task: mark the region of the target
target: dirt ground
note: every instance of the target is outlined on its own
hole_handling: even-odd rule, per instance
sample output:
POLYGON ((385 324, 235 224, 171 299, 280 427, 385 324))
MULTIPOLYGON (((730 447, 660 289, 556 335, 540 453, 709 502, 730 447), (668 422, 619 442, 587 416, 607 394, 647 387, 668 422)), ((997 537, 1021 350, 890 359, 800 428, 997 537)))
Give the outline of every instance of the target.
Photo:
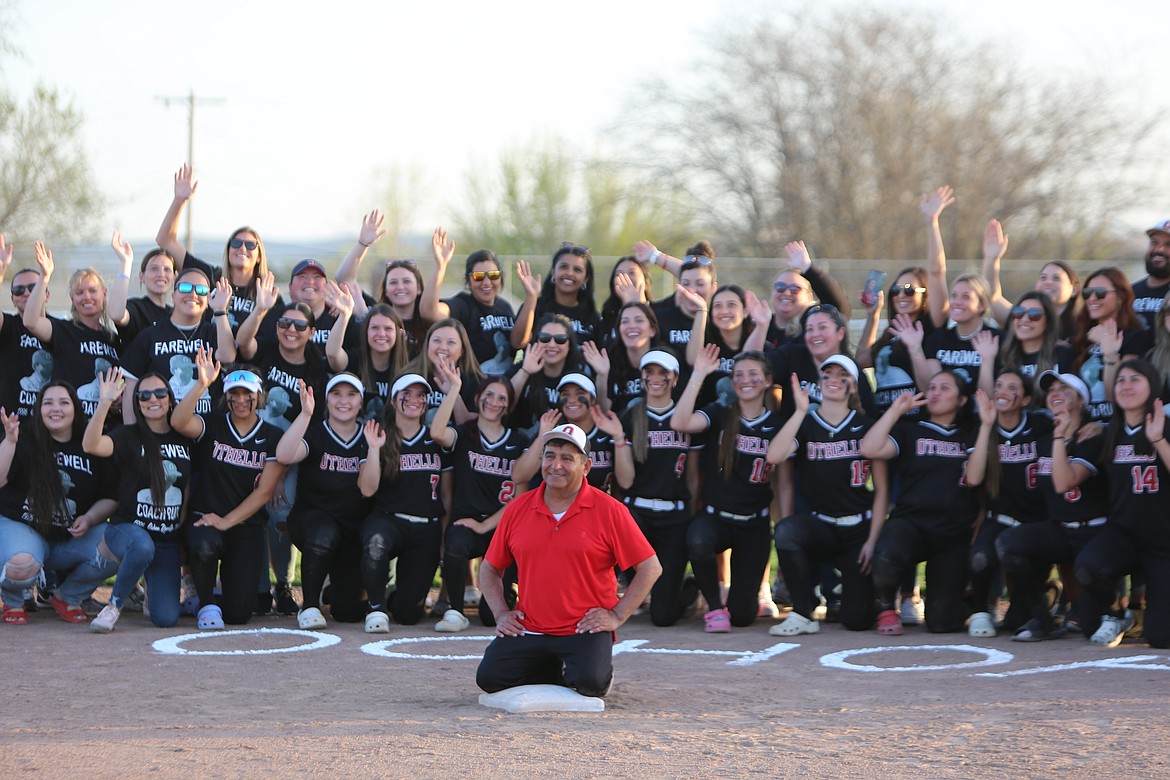
MULTIPOLYGON (((510 714, 480 706, 473 673, 490 631, 477 626, 453 639, 422 626, 392 626, 390 635, 367 636, 360 625, 331 624, 317 643, 340 639, 330 646, 288 653, 256 652, 314 644, 314 637, 279 633, 211 636, 171 644, 186 655, 156 650, 157 641, 197 632, 192 617, 170 630, 155 629, 142 615, 124 615, 113 635, 97 636, 41 610, 27 627, 0 626, 2 777, 264 777, 357 775, 363 777, 679 777, 696 775, 854 777, 1003 777, 1170 776, 1168 709, 1170 657, 1137 641, 1104 650, 1078 638, 1032 644, 908 630, 901 639, 854 633, 827 624, 818 635, 787 639, 768 636, 769 619, 725 635, 705 635, 699 617, 664 630, 637 616, 619 631, 615 684, 602 714, 510 714), (385 651, 432 658, 399 658, 362 652, 363 645, 404 639, 428 640, 381 646, 385 651), (251 651, 235 655, 209 655, 214 651, 251 651), (1057 671, 1047 667, 1083 664, 1057 671)), ((269 616, 245 627, 295 629, 295 619, 269 616)))

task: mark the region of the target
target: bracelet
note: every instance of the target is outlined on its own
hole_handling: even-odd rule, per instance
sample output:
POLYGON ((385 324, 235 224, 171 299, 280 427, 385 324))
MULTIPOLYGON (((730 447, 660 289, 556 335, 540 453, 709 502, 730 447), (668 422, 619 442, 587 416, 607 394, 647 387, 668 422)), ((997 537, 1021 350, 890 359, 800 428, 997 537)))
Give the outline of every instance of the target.
POLYGON ((656 249, 652 254, 649 259, 650 263, 654 265, 659 265, 659 259, 662 253, 656 249))
POLYGON ((367 244, 363 242, 361 242, 359 237, 358 243, 364 247, 368 248, 373 244, 367 244))
POLYGON ((531 374, 527 369, 522 366, 517 370, 517 374, 519 371, 523 371, 527 374, 531 375, 531 374))
POLYGON ((1156 440, 1150 440, 1150 444, 1155 444, 1159 442, 1165 441, 1165 437, 1163 437, 1156 440))
POLYGON ((1110 361, 1106 360, 1102 362, 1107 366, 1117 365, 1118 361, 1119 360, 1114 360, 1110 361))
POLYGON ((228 312, 225 310, 213 310, 212 314, 216 317, 221 316, 227 316, 228 312))
POLYGON ((697 308, 696 310, 696 314, 698 313, 702 313, 706 314, 709 312, 708 308, 703 307, 705 308, 697 308))

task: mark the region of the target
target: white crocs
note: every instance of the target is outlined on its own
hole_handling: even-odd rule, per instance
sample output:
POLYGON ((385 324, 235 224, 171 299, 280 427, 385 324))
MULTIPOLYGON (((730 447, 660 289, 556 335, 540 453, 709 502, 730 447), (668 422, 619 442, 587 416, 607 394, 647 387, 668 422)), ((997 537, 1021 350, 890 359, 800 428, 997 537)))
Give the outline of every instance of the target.
MULTIPOLYGON (((304 630, 315 630, 324 629, 327 624, 320 609, 316 607, 308 607, 299 611, 297 616, 299 629, 304 630)), ((370 631, 368 619, 366 631, 370 631)))
POLYGON ((790 612, 787 618, 782 622, 772 626, 769 630, 769 634, 773 636, 795 636, 803 634, 813 634, 819 632, 820 625, 818 621, 807 618, 795 612, 790 612))
POLYGON ((996 636, 996 630, 994 622, 989 612, 975 612, 970 617, 968 627, 968 632, 969 636, 979 638, 987 638, 996 636))
POLYGON ((365 624, 365 633, 389 633, 389 617, 385 612, 379 611, 373 611, 366 615, 365 624))
POLYGON ((200 630, 221 630, 225 628, 221 608, 213 603, 202 607, 198 610, 197 625, 200 630))
POLYGON ((441 619, 434 627, 437 632, 453 633, 465 630, 470 627, 470 621, 461 613, 453 609, 447 609, 441 619))

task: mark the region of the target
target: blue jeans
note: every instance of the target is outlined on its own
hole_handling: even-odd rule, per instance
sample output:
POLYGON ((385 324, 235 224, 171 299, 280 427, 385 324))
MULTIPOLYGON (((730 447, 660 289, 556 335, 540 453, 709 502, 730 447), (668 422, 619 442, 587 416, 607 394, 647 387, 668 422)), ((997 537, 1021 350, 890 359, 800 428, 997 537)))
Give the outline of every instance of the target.
POLYGON ((116 563, 107 559, 109 569, 116 569, 117 573, 110 602, 120 609, 140 578, 145 576, 151 622, 158 627, 170 627, 175 625, 180 614, 181 560, 181 548, 179 542, 156 542, 145 529, 131 523, 121 523, 108 526, 105 535, 106 548, 118 559, 116 563))
POLYGON ((30 578, 19 580, 12 579, 7 572, 6 563, 14 556, 24 553, 30 555, 41 570, 72 570, 68 577, 59 584, 58 592, 61 599, 71 605, 81 604, 106 578, 105 567, 98 559, 97 547, 105 528, 104 524, 94 525, 81 537, 50 541, 28 525, 0 515, 0 580, 3 603, 11 607, 22 607, 24 602, 23 591, 33 585, 41 575, 39 571, 30 578))

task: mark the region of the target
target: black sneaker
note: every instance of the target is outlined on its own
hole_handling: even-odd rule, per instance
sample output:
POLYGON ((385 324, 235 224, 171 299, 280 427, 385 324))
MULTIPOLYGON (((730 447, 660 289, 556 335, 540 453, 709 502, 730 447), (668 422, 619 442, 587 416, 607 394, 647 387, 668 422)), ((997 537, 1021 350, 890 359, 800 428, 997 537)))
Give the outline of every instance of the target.
POLYGON ((289 584, 285 583, 276 584, 275 613, 284 616, 296 615, 300 608, 293 595, 289 584))
POLYGON ((271 591, 257 593, 256 602, 254 609, 254 615, 259 616, 266 616, 272 611, 273 597, 271 591))

